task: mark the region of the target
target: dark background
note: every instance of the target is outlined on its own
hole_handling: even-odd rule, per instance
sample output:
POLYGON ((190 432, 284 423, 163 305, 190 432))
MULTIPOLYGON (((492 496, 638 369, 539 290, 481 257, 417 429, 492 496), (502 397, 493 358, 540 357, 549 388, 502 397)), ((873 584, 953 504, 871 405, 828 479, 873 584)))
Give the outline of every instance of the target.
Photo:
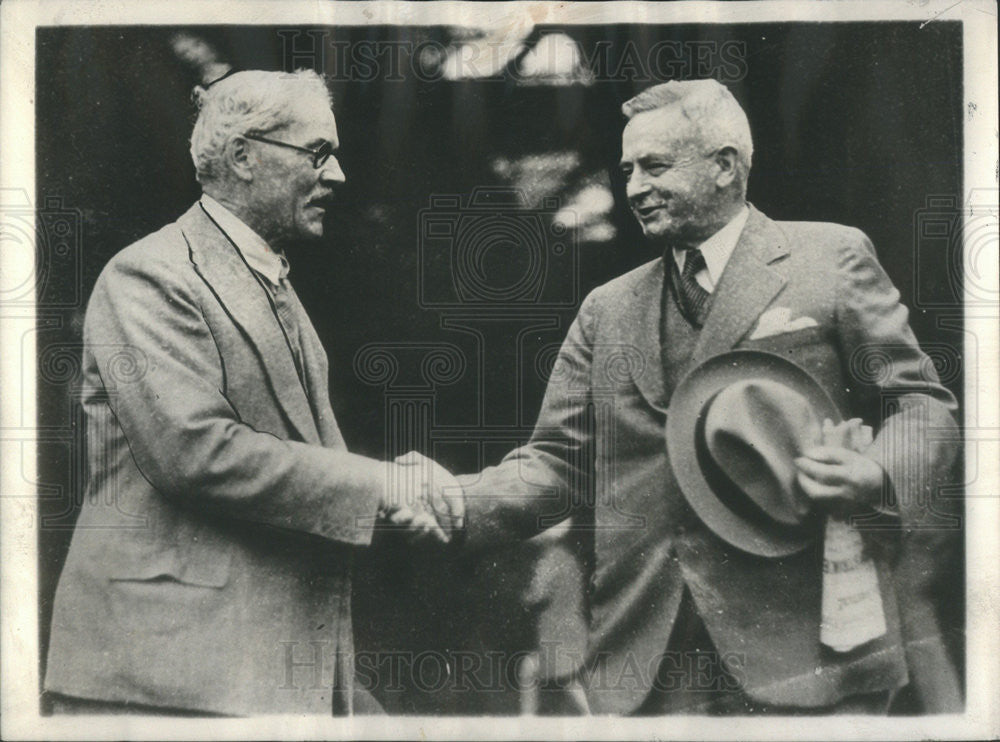
MULTIPOLYGON (((367 343, 451 343, 469 361, 457 380, 431 388, 432 421, 435 457, 457 472, 473 471, 497 460, 529 432, 546 382, 531 358, 562 338, 582 297, 593 287, 653 257, 624 207, 616 166, 620 154, 621 102, 657 81, 623 68, 583 85, 523 84, 507 69, 487 80, 423 80, 404 72, 401 79, 346 79, 327 57, 348 183, 322 243, 290 253, 294 283, 330 355, 333 405, 351 450, 382 458, 399 452, 386 433, 386 410, 395 387, 369 383, 355 369, 355 356, 367 343), (446 309, 421 303, 420 261, 432 260, 420 238, 420 214, 433 194, 468 194, 478 186, 525 187, 527 204, 548 220, 544 196, 566 197, 588 182, 611 188, 616 204, 600 218, 614 236, 572 231, 577 266, 552 260, 547 269, 563 307, 511 306, 510 302, 446 309), (480 316, 478 336, 445 325, 463 312, 480 316), (515 355, 514 332, 547 319, 521 339, 524 356, 515 355)), ((748 199, 773 219, 837 221, 866 231, 908 307, 915 333, 934 353, 948 387, 962 399, 961 287, 950 262, 962 176, 962 49, 959 23, 859 23, 569 27, 563 30, 585 50, 607 43, 612 60, 628 46, 644 50, 659 40, 740 42, 744 66, 738 80, 725 79, 749 116, 756 145, 748 199), (945 226, 935 232, 920 227, 928 217, 945 226)), ((39 425, 65 433, 62 440, 38 444, 41 483, 40 610, 43 668, 52 596, 83 488, 82 429, 75 400, 77 375, 51 370, 55 358, 78 358, 84 302, 101 268, 116 251, 179 216, 200 195, 187 149, 194 112, 189 95, 199 73, 175 54, 169 39, 180 30, 204 39, 237 68, 289 68, 287 41, 270 27, 39 28, 37 39, 37 202, 43 205, 39 231, 48 241, 61 220, 74 224, 68 252, 53 252, 39 300, 39 425)), ((545 541, 462 566, 407 552, 390 536, 378 536, 374 549, 359 558, 354 606, 359 648, 512 650, 536 643, 549 614, 567 608, 556 595, 566 557, 549 569, 545 541)), ((517 696, 506 682, 500 693, 423 692, 411 685, 381 698, 393 713, 516 712, 517 696)), ((327 41, 454 41, 455 29, 375 27, 320 28, 327 41)), ((942 602, 957 656, 962 652, 963 559, 958 549, 942 554, 942 602)), ((519 271, 516 252, 486 262, 501 284, 519 271)), ((450 290, 433 270, 424 297, 450 290)), ((531 40, 554 29, 535 28, 531 40)))

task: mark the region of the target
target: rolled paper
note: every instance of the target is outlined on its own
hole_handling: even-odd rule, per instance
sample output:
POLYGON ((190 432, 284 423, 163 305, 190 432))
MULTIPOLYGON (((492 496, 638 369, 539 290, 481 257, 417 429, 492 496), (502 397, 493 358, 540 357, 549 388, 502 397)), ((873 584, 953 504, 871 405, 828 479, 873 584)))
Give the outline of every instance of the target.
MULTIPOLYGON (((873 560, 866 555, 862 535, 844 517, 829 515, 825 525, 821 620, 821 643, 838 652, 846 652, 885 634, 887 630, 876 567, 873 560)), ((860 419, 853 419, 837 425, 824 425, 824 444, 847 447, 859 451, 871 444, 871 428, 861 425, 860 419)))
POLYGON ((873 560, 865 555, 861 534, 846 521, 834 516, 829 516, 826 523, 824 549, 821 633, 821 642, 835 651, 846 652, 885 634, 887 630, 876 568, 873 560))

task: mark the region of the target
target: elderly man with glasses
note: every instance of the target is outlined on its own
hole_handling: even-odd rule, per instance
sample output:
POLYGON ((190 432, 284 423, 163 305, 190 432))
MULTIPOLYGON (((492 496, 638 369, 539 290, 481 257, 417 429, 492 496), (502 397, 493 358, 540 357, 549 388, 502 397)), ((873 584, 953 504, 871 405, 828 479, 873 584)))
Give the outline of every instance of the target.
POLYGON ((289 280, 285 246, 323 236, 323 217, 345 177, 335 156, 339 143, 329 92, 317 74, 243 71, 199 89, 199 112, 190 147, 203 195, 181 218, 118 253, 102 271, 89 302, 84 331, 85 402, 90 479, 55 600, 46 686, 57 711, 103 713, 143 712, 157 714, 352 713, 357 698, 370 700, 352 688, 351 565, 353 551, 369 544, 380 514, 414 538, 447 541, 449 534, 422 504, 422 492, 436 492, 449 476, 440 467, 375 461, 348 451, 330 406, 326 353, 289 280), (137 373, 126 376, 116 372, 123 353, 137 373))

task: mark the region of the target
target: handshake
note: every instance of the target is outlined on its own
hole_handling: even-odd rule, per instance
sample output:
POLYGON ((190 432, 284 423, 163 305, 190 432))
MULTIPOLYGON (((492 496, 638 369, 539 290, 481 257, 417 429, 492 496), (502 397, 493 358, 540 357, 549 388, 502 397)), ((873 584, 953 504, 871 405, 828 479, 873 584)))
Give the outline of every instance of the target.
POLYGON ((389 477, 384 498, 379 509, 379 516, 393 527, 404 530, 411 542, 435 541, 444 544, 449 543, 456 534, 460 533, 464 525, 464 497, 462 489, 455 477, 439 464, 414 450, 396 458, 389 468, 389 477))

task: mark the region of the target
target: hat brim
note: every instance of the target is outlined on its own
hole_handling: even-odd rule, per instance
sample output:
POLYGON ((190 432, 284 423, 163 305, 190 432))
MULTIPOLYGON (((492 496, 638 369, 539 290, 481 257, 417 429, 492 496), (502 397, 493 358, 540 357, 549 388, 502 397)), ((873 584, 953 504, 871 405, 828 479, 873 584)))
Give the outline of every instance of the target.
POLYGON ((791 528, 765 519, 750 520, 730 509, 712 489, 699 463, 697 432, 699 419, 704 413, 706 405, 719 391, 736 382, 761 379, 784 384, 807 399, 818 417, 840 422, 842 417, 829 395, 807 371, 782 356, 755 350, 735 350, 711 358, 689 372, 677 386, 671 398, 666 421, 666 446, 674 475, 687 502, 706 526, 727 543, 750 554, 771 558, 788 556, 806 548, 819 535, 816 527, 791 528))

